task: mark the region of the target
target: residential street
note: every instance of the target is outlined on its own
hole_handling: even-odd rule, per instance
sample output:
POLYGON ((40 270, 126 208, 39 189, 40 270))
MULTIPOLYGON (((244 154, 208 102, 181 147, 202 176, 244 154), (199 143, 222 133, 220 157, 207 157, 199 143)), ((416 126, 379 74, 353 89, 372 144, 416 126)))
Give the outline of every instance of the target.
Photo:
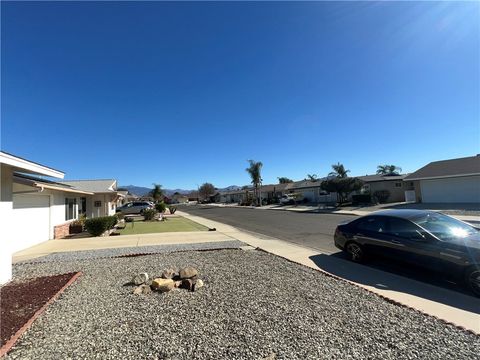
POLYGON ((232 208, 203 205, 198 206, 191 205, 187 206, 181 206, 180 209, 191 214, 218 221, 248 231, 295 243, 300 245, 318 250, 326 254, 330 254, 340 252, 333 244, 333 235, 336 227, 339 222, 356 218, 356 216, 345 215, 315 214, 303 213, 301 214, 288 211, 276 211, 262 210, 247 208, 232 208))
MULTIPOLYGON (((203 205, 180 205, 179 209, 192 215, 199 216, 233 226, 246 231, 254 232, 260 237, 262 235, 279 239, 317 250, 321 253, 341 257, 345 255, 333 245, 333 236, 336 225, 343 221, 353 219, 357 216, 333 214, 299 213, 290 211, 264 210, 248 208, 238 208, 203 205)), ((364 265, 374 268, 459 292, 468 295, 472 295, 458 281, 443 274, 430 271, 424 268, 404 264, 406 263, 392 261, 388 259, 374 258, 364 265)))

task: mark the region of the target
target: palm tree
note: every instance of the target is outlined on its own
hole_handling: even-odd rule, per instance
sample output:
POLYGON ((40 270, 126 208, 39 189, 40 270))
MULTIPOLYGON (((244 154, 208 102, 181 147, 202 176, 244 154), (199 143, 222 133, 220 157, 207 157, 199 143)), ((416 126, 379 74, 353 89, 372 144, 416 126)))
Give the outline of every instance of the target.
POLYGON ((307 176, 306 180, 313 182, 319 181, 318 180, 318 175, 316 174, 307 174, 307 176))
POLYGON ((257 198, 259 185, 260 185, 262 181, 261 174, 261 169, 263 166, 262 162, 257 162, 253 160, 248 160, 248 161, 250 165, 246 170, 249 174, 252 180, 251 183, 253 184, 255 197, 257 198))
POLYGON ((382 175, 387 175, 385 176, 394 175, 399 175, 402 170, 400 167, 393 165, 380 165, 378 166, 377 167, 377 174, 382 175))
POLYGON ((333 176, 339 178, 344 178, 348 177, 347 173, 351 171, 345 169, 343 164, 338 163, 333 165, 332 166, 333 171, 329 173, 329 176, 333 176))
POLYGON ((163 198, 164 194, 162 189, 162 185, 153 183, 154 187, 150 192, 150 196, 157 202, 163 198))

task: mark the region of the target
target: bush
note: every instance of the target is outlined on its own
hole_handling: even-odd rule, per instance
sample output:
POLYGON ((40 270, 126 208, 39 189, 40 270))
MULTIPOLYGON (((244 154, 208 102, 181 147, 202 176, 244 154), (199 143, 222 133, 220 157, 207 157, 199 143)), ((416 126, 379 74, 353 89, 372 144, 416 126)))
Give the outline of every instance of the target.
POLYGON ((157 213, 158 212, 154 209, 145 209, 143 212, 143 216, 145 221, 149 221, 154 220, 155 216, 157 213))
POLYGON ((390 195, 390 192, 387 190, 378 190, 373 193, 374 198, 380 203, 385 203, 388 199, 390 195))
POLYGON ((172 213, 172 215, 176 212, 177 208, 173 206, 170 206, 169 209, 171 215, 172 213))
POLYGON ((367 204, 371 203, 371 198, 370 194, 360 194, 356 195, 352 195, 352 203, 355 204, 367 204))
POLYGON ((155 208, 159 213, 163 213, 165 212, 167 207, 165 203, 163 202, 164 201, 160 202, 156 204, 155 203, 155 208))
POLYGON ((117 216, 104 216, 106 217, 101 217, 89 219, 85 220, 85 228, 91 235, 96 236, 100 236, 106 231, 112 228, 116 225, 117 221, 117 216))

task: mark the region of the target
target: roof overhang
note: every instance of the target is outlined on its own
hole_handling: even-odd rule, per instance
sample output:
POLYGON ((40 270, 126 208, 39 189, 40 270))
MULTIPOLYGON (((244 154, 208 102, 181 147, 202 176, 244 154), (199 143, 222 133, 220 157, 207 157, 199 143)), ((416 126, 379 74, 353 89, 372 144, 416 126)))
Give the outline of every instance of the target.
POLYGON ((62 172, 34 162, 21 158, 12 155, 4 152, 0 150, 0 163, 8 165, 12 167, 15 171, 46 176, 63 179, 65 174, 62 172))
POLYGON ((447 175, 443 176, 423 177, 414 178, 416 177, 409 178, 411 177, 404 178, 404 180, 409 181, 424 180, 439 179, 450 178, 463 177, 480 176, 480 173, 471 173, 469 174, 463 174, 447 175))
POLYGON ((45 183, 33 180, 23 178, 19 177, 14 177, 15 184, 16 183, 21 184, 38 188, 42 190, 46 189, 59 191, 64 192, 82 194, 89 195, 93 195, 93 193, 80 190, 73 188, 68 188, 61 186, 53 184, 45 183))

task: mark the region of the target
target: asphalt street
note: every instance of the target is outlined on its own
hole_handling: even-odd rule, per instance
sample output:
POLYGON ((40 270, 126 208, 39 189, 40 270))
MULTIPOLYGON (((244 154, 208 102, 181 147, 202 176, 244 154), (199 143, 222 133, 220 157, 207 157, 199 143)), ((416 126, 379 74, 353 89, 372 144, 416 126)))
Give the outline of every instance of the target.
POLYGON ((201 205, 199 206, 185 206, 180 209, 185 212, 227 224, 243 230, 295 243, 300 245, 318 250, 326 254, 330 254, 340 252, 333 244, 333 234, 338 223, 347 220, 353 220, 357 216, 343 215, 304 213, 297 213, 290 211, 265 210, 246 208, 233 208, 201 205))
MULTIPOLYGON (((207 205, 180 205, 180 209, 185 212, 233 226, 244 231, 255 233, 259 237, 271 237, 287 241, 317 250, 321 253, 344 258, 344 254, 334 246, 333 239, 335 228, 340 222, 357 218, 356 216, 344 215, 311 213, 274 210, 265 210, 249 208, 240 208, 222 207, 207 205)), ((388 259, 374 258, 364 265, 406 277, 466 294, 470 294, 458 280, 445 274, 432 272, 424 268, 417 267, 388 259)))

